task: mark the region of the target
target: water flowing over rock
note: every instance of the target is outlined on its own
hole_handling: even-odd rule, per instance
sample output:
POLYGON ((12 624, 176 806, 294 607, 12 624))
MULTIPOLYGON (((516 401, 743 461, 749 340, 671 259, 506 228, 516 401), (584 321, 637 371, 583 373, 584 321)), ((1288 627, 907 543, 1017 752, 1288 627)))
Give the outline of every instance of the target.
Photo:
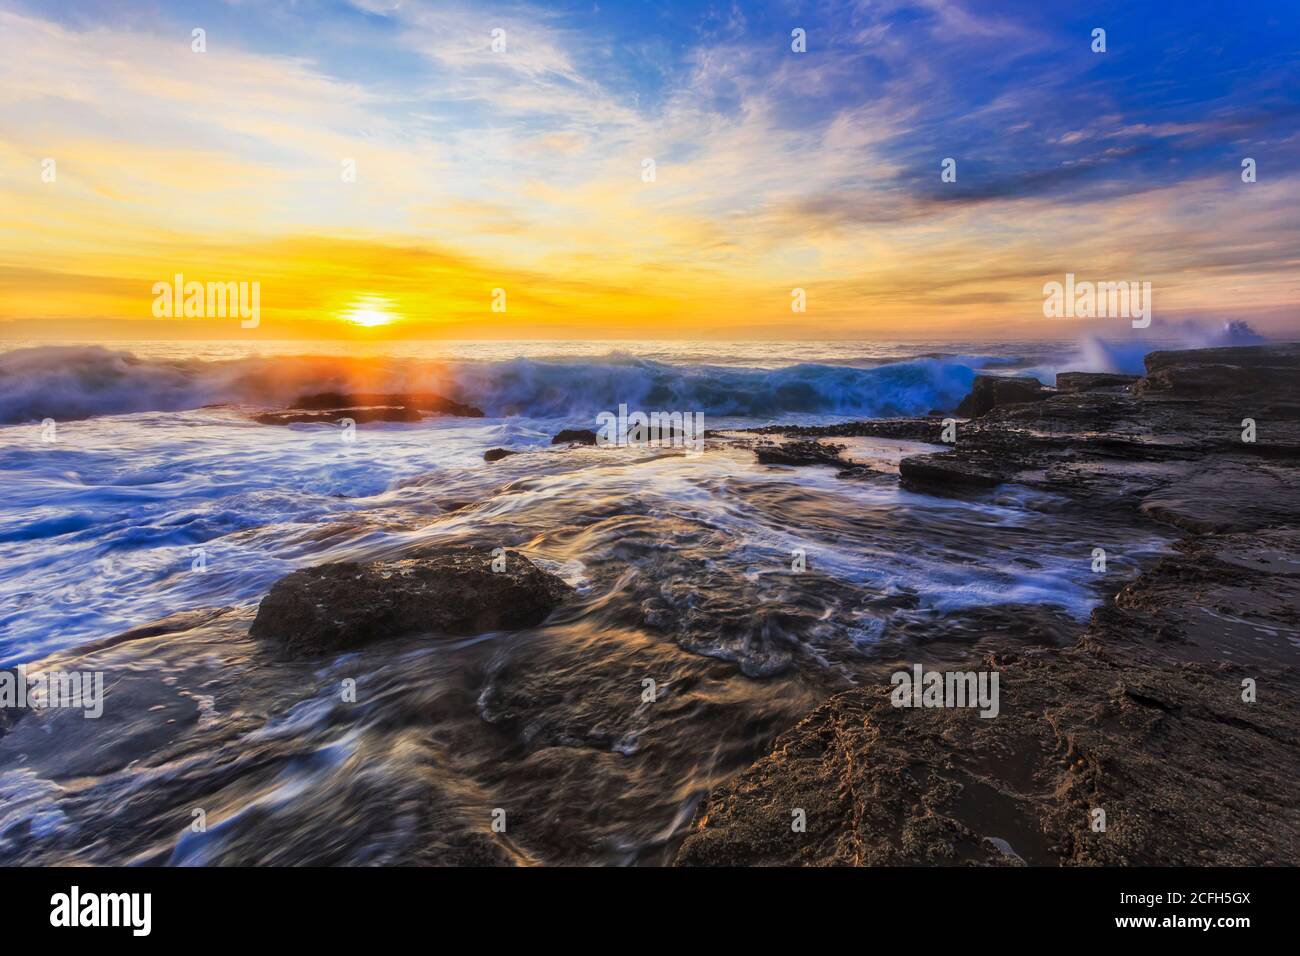
POLYGON ((952 452, 904 459, 899 475, 937 489, 1003 481, 1059 492, 1093 509, 1125 510, 1188 532, 1172 554, 1118 588, 1071 647, 991 645, 982 658, 960 669, 1000 674, 1000 713, 993 720, 961 707, 895 707, 887 685, 857 687, 830 698, 777 740, 766 756, 706 796, 676 857, 677 865, 1287 865, 1300 856, 1300 812, 1294 796, 1300 761, 1293 704, 1300 692, 1300 411, 1292 400, 1300 366, 1300 346, 1152 353, 1147 375, 1129 391, 1084 378, 1034 404, 997 407, 963 428, 952 452), (1244 440, 1239 422, 1252 411, 1260 422, 1255 441, 1244 440), (805 830, 791 829, 792 807, 803 811, 805 830), (1234 383, 1247 383, 1249 408, 1234 383))
POLYGON ((306 423, 336 423, 339 419, 347 418, 358 424, 370 422, 419 422, 427 413, 462 417, 484 417, 483 410, 435 394, 352 394, 326 392, 299 397, 291 409, 261 413, 254 416, 254 420, 262 424, 279 425, 306 423))
POLYGON ((287 657, 329 653, 362 646, 388 637, 421 632, 464 635, 523 628, 540 624, 571 590, 559 577, 539 568, 515 551, 504 554, 504 570, 494 570, 492 553, 458 552, 413 557, 389 562, 325 564, 295 571, 278 581, 262 601, 249 634, 271 644, 287 657))

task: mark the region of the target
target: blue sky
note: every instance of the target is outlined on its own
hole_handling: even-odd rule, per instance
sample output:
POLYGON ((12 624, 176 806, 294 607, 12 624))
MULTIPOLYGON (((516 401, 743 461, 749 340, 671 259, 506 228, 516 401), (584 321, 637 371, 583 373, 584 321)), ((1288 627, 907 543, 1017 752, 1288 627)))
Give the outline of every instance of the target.
MULTIPOLYGON (((924 324, 994 322, 997 308, 1025 318, 1045 274, 1107 270, 1153 277, 1178 311, 1219 310, 1290 322, 1300 250, 1294 216, 1300 137, 1300 6, 1294 4, 957 2, 814 3, 562 2, 543 5, 441 2, 47 2, 5 2, 9 93, 0 98, 0 119, 25 160, 52 149, 101 150, 103 178, 83 185, 106 221, 121 220, 125 239, 143 244, 145 230, 250 242, 306 235, 436 246, 441 252, 532 274, 565 274, 613 294, 656 276, 677 315, 694 290, 717 322, 741 321, 718 306, 729 287, 817 285, 825 332, 908 310, 924 324), (191 149, 195 179, 134 184, 151 143, 191 149), (369 180, 364 200, 322 192, 338 156, 358 156, 369 180), (659 164, 655 193, 640 190, 637 171, 644 156, 659 164), (207 30, 208 52, 200 63, 187 49, 192 27, 207 30), (227 182, 242 175, 258 201, 235 202, 227 182), (1257 162, 1258 182, 1243 192, 1239 164, 1247 155, 1257 162), (945 156, 957 159, 957 181, 941 182, 938 165, 945 156), (506 29, 506 55, 488 50, 490 31, 506 29), (807 53, 790 51, 793 28, 807 31, 807 53), (1091 51, 1093 29, 1106 30, 1106 53, 1091 51)), ((60 249, 53 243, 7 266, 35 270, 60 249)), ((735 313, 751 306, 747 292, 735 291, 735 313)))

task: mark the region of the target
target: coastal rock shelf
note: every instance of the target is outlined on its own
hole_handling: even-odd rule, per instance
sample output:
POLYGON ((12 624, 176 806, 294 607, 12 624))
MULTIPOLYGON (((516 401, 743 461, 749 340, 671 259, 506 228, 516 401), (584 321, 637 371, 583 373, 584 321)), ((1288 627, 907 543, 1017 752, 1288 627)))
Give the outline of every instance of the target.
MULTIPOLYGON (((366 480, 323 488, 309 476, 347 477, 292 431, 257 434, 311 491, 306 506, 288 509, 283 478, 269 494, 259 483, 222 506, 240 519, 243 498, 284 510, 272 520, 211 537, 209 577, 159 579, 166 601, 136 602, 125 625, 48 652, 41 669, 105 674, 102 720, 65 708, 0 710, 0 766, 20 768, 0 843, 0 865, 880 865, 1292 864, 1300 855, 1300 723, 1300 404, 1285 383, 1238 394, 1177 384, 1218 380, 1236 352, 1154 355, 1141 381, 1059 375, 1056 391, 944 426, 959 394, 928 416, 714 431, 705 455, 546 441, 545 433, 465 421, 373 429, 374 451, 439 435, 427 459, 397 480, 369 480, 376 461, 340 463, 366 480), (997 717, 966 709, 892 707, 890 674, 915 668, 999 674, 997 717), (189 830, 193 807, 209 808, 209 831, 189 830), (331 492, 372 488, 363 501, 331 492)), ((1300 373, 1300 349, 1243 350, 1242 370, 1280 384, 1300 373)), ((158 448, 151 418, 124 417, 143 448, 158 448)), ((156 454, 210 456, 189 433, 156 454)), ((200 474, 220 457, 184 457, 176 475, 200 474)), ((231 413, 217 409, 210 424, 225 433, 231 413)))
POLYGON ((855 688, 830 698, 784 735, 751 768, 707 794, 675 859, 678 865, 819 864, 1144 865, 1286 865, 1300 857, 1300 738, 1294 706, 1300 695, 1300 420, 1293 383, 1300 381, 1300 347, 1285 346, 1151 354, 1141 381, 1086 381, 1042 400, 996 408, 963 429, 953 452, 903 461, 902 473, 953 486, 972 474, 1060 491, 1096 507, 1128 510, 1189 532, 1170 555, 1123 587, 1096 612, 1075 646, 992 650, 978 666, 1001 674, 1001 714, 990 721, 967 709, 895 708, 887 686, 855 688), (792 833, 791 812, 804 810, 807 832, 792 833), (1219 385, 1248 380, 1250 399, 1219 385), (1244 440, 1244 418, 1256 423, 1255 442, 1244 440))

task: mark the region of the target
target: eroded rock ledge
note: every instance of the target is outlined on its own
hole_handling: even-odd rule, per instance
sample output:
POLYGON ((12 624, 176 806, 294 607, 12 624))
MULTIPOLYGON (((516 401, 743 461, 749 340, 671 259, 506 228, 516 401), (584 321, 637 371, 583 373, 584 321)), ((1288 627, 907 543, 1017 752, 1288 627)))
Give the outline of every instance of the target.
POLYGON ((985 375, 977 375, 974 379, 971 392, 959 405, 956 411, 960 417, 980 417, 998 406, 1043 400, 1051 396, 1054 390, 1045 387, 1035 378, 1026 376, 1016 377, 1005 377, 985 375))
POLYGON ((975 710, 894 708, 886 686, 858 688, 832 697, 776 741, 769 755, 706 796, 676 857, 677 865, 831 864, 1124 865, 1285 865, 1300 859, 1300 722, 1294 704, 1300 697, 1300 417, 1291 383, 1300 370, 1300 348, 1158 353, 1148 359, 1149 376, 1131 389, 1104 387, 996 409, 968 427, 953 453, 928 456, 919 465, 953 472, 930 480, 957 485, 969 473, 1042 486, 1183 528, 1192 535, 1095 612, 1075 647, 996 651, 968 668, 1000 674, 1000 716, 983 720, 975 710), (1238 353, 1253 385, 1248 397, 1214 390, 1238 353), (1258 423, 1257 443, 1241 441, 1241 419, 1258 423), (793 810, 806 812, 806 833, 792 832, 793 810), (1242 700, 1246 681, 1254 681, 1256 702, 1242 700), (1105 831, 1094 830, 1095 810, 1105 811, 1105 831))

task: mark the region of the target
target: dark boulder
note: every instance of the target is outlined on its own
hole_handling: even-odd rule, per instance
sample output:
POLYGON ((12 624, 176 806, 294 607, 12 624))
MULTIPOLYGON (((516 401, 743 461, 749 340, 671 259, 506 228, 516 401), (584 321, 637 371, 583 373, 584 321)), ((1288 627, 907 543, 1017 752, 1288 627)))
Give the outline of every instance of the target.
POLYGON ((956 411, 958 416, 969 418, 978 417, 999 406, 1039 401, 1055 393, 1033 377, 1005 377, 978 375, 974 380, 970 394, 961 402, 956 411))
POLYGON ((485 462, 493 462, 518 453, 517 451, 498 447, 490 449, 484 452, 484 458, 485 462))
POLYGON ((552 438, 552 444, 570 443, 588 445, 595 445, 597 441, 597 433, 587 429, 565 429, 552 438))
POLYGON ((457 551, 384 562, 326 564, 298 570, 280 579, 262 601, 250 631, 252 637, 273 644, 286 657, 312 656, 354 648, 397 635, 426 632, 456 635, 466 635, 536 626, 572 591, 558 576, 539 568, 517 552, 506 552, 504 570, 493 571, 490 551, 457 551))

